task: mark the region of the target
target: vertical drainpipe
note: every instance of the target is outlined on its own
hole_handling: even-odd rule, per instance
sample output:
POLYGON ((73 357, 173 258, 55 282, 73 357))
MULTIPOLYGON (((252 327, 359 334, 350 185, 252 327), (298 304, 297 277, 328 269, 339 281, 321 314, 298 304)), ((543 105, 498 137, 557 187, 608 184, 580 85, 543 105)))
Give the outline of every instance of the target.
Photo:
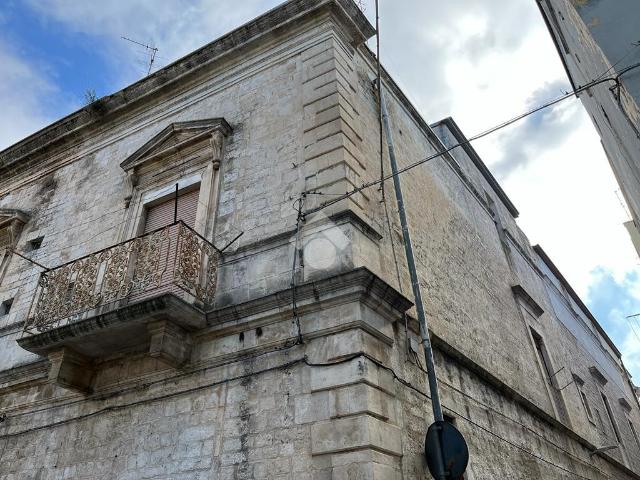
MULTIPOLYGON (((414 259, 413 249, 408 226, 399 176, 392 134, 390 127, 388 114, 381 84, 379 82, 378 87, 380 99, 380 106, 382 113, 382 119, 385 131, 389 156, 402 232, 406 258, 411 280, 415 306, 420 327, 421 342, 423 346, 434 419, 436 421, 443 421, 443 417, 433 356, 432 346, 430 341, 428 327, 421 296, 421 292, 414 259)), ((446 480, 446 476, 442 451, 441 437, 438 437, 437 447, 438 451, 437 459, 439 459, 436 475, 436 480, 446 480)))

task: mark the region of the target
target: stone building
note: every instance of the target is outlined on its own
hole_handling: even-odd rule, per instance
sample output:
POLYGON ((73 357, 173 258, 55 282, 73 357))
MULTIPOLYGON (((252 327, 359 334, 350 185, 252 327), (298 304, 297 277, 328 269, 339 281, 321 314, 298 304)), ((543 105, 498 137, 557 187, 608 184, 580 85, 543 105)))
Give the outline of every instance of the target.
MULTIPOLYGON (((0 304, 0 479, 429 479, 423 452, 425 432, 432 419, 391 184, 387 181, 385 204, 376 186, 341 200, 341 194, 380 175, 374 57, 364 43, 375 31, 351 0, 292 0, 119 92, 88 105, 0 153, 0 304)), ((618 350, 540 246, 532 248, 515 221, 518 211, 468 144, 404 174, 402 179, 434 346, 444 411, 468 439, 471 457, 466 479, 640 479, 640 410, 618 350)), ((388 75, 382 74, 399 161, 404 166, 465 140, 452 118, 429 127, 388 75)))
POLYGON ((640 152, 640 36, 637 29, 640 24, 640 4, 635 0, 536 0, 574 90, 595 80, 600 82, 577 94, 581 100, 600 136, 604 150, 630 211, 631 220, 625 223, 636 249, 640 255, 640 152))

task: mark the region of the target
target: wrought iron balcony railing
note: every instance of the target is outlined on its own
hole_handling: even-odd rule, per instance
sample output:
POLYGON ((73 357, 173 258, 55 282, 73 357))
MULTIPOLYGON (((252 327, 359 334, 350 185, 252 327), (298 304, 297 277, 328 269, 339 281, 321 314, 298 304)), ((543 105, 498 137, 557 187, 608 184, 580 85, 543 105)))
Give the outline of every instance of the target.
POLYGON ((216 288, 219 251, 210 243, 181 221, 146 234, 77 259, 45 272, 41 275, 24 329, 26 334, 40 333, 130 304, 168 293, 176 295, 187 301, 207 307, 212 303, 216 288))

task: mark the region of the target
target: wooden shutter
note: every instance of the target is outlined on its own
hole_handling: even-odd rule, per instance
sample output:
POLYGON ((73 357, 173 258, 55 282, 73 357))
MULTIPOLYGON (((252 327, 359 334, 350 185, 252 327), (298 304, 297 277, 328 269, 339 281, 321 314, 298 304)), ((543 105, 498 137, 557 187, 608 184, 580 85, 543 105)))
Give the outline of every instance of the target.
MULTIPOLYGON (((169 230, 167 241, 164 241, 158 251, 152 254, 151 263, 156 260, 155 254, 159 263, 158 271, 163 272, 158 286, 139 293, 135 293, 129 297, 129 302, 136 302, 166 293, 183 293, 181 289, 174 284, 173 279, 176 255, 178 227, 174 227, 169 230)), ((151 232, 172 224, 174 219, 175 198, 172 196, 166 200, 147 208, 144 230, 144 234, 151 232)), ((199 188, 178 195, 178 204, 177 219, 183 221, 188 227, 195 228, 196 212, 198 206, 199 188)), ((137 258, 132 261, 137 262, 137 258)))
MULTIPOLYGON (((171 198, 147 209, 145 227, 143 233, 147 233, 167 225, 173 223, 174 217, 175 200, 172 196, 171 198)), ((177 218, 190 227, 195 228, 196 213, 198 205, 199 189, 197 189, 178 196, 178 213, 177 218)))

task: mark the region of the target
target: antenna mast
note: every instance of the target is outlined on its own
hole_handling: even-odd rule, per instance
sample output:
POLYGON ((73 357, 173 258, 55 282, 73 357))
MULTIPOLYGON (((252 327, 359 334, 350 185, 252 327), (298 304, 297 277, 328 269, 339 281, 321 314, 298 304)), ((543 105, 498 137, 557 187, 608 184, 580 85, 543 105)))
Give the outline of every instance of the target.
POLYGON ((149 63, 148 69, 147 76, 150 74, 158 49, 157 47, 152 47, 148 45, 128 38, 123 36, 121 36, 122 39, 138 45, 143 47, 148 50, 150 58, 149 63))

